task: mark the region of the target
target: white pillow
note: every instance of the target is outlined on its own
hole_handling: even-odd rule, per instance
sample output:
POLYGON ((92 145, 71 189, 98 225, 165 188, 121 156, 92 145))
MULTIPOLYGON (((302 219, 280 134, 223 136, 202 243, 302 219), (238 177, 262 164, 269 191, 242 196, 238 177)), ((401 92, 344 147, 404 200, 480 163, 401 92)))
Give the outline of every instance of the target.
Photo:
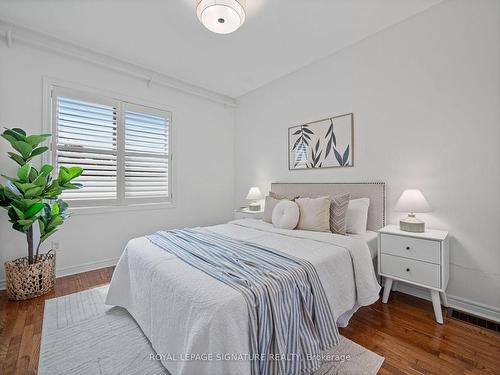
POLYGON ((356 199, 350 200, 348 206, 346 216, 346 229, 347 233, 356 234, 362 234, 366 233, 367 228, 368 210, 370 202, 369 198, 360 198, 356 199))
POLYGON ((272 223, 274 227, 282 229, 294 229, 297 225, 299 218, 300 212, 297 203, 287 200, 280 200, 274 207, 272 213, 272 223))
POLYGON ((320 197, 318 198, 299 198, 294 201, 299 205, 300 214, 297 229, 324 232, 330 232, 330 201, 329 197, 320 197))

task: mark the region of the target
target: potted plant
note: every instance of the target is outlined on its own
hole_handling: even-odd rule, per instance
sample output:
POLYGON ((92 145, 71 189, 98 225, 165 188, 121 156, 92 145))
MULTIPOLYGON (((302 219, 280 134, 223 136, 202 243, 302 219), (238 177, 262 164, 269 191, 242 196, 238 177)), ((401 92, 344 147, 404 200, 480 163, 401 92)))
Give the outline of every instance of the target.
POLYGON ((58 197, 64 190, 81 188, 80 184, 73 183, 72 180, 81 175, 83 171, 80 167, 60 167, 57 178, 52 177, 53 166, 45 164, 39 170, 30 164, 34 158, 48 151, 48 147, 39 145, 49 138, 51 134, 27 135, 24 130, 17 128, 4 130, 1 136, 9 142, 15 152, 8 152, 9 158, 19 164, 16 177, 3 176, 7 181, 6 185, 0 185, 0 205, 6 209, 13 229, 26 235, 27 240, 28 256, 11 261, 5 263, 7 283, 7 294, 10 299, 21 300, 39 296, 53 289, 55 277, 55 254, 53 250, 43 254, 40 253, 40 245, 55 232, 68 216, 68 204, 58 197), (39 230, 39 236, 35 236, 33 226, 37 223, 39 230))

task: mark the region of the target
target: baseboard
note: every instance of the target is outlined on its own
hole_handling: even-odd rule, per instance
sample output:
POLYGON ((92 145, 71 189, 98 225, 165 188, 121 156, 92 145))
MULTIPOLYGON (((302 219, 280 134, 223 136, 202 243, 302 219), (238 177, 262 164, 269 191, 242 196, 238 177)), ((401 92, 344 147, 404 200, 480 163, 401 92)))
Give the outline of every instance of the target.
MULTIPOLYGON (((92 262, 86 263, 79 265, 73 266, 69 266, 56 269, 56 277, 62 277, 76 274, 90 271, 108 267, 116 265, 119 259, 119 257, 113 258, 92 262)), ((6 280, 0 280, 0 290, 6 290, 6 280)))
MULTIPOLYGON (((486 319, 497 322, 500 322, 500 308, 476 302, 460 297, 448 294, 446 294, 448 301, 449 307, 486 319)), ((398 282, 395 290, 407 294, 431 301, 429 290, 400 282, 398 282)))

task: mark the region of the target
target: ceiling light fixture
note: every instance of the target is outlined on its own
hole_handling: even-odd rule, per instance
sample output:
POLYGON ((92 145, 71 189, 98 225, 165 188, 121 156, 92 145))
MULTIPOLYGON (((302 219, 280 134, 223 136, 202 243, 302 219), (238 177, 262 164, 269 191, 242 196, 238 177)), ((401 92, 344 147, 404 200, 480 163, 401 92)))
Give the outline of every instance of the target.
POLYGON ((245 18, 245 0, 198 0, 197 9, 197 16, 201 23, 208 29, 213 32, 221 34, 226 34, 231 33, 238 29, 244 22, 245 18))

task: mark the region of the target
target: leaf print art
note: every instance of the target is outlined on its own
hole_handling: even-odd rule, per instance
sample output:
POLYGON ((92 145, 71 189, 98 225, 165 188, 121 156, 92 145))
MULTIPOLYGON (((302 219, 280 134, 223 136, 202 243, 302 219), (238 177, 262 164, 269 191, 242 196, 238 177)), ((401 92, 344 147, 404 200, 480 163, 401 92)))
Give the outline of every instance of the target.
POLYGON ((333 130, 333 119, 330 119, 330 125, 327 132, 325 137, 328 141, 325 152, 325 160, 329 154, 332 149, 336 146, 336 138, 335 134, 333 130))
POLYGON ((353 167, 353 113, 344 115, 337 116, 292 127, 288 129, 289 158, 289 170, 302 169, 311 169, 341 167, 353 167))
POLYGON ((295 160, 294 167, 297 167, 301 163, 307 163, 307 152, 309 145, 309 141, 311 141, 311 136, 314 136, 314 132, 307 128, 307 125, 302 125, 298 130, 293 133, 293 136, 299 135, 293 146, 292 150, 294 150, 296 155, 295 160))
POLYGON ((349 145, 348 145, 343 154, 343 157, 334 147, 334 151, 335 157, 338 162, 340 166, 345 166, 347 163, 349 159, 349 145))
POLYGON ((323 151, 319 149, 320 143, 320 141, 319 138, 314 148, 311 149, 311 152, 312 160, 310 163, 310 168, 321 168, 321 164, 323 163, 320 163, 321 155, 323 151))

